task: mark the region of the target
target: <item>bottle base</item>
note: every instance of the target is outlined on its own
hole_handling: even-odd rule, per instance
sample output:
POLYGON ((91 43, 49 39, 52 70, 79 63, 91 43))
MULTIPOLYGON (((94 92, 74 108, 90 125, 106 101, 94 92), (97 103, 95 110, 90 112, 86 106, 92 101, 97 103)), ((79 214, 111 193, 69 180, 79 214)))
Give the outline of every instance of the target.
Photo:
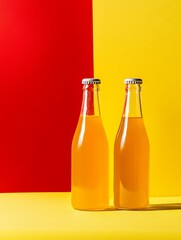
POLYGON ((104 210, 108 209, 108 206, 96 207, 77 207, 72 205, 72 206, 75 210, 84 211, 104 211, 104 210))
POLYGON ((142 210, 147 210, 151 207, 150 206, 148 203, 147 205, 139 206, 116 206, 115 204, 115 209, 120 210, 134 210, 132 211, 136 210, 134 211, 139 210, 141 211, 142 210))

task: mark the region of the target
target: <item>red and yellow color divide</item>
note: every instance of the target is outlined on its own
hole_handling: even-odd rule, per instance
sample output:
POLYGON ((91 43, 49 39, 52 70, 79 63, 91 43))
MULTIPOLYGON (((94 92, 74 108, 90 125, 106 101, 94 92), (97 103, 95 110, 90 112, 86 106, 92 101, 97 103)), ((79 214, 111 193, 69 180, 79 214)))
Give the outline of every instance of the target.
POLYGON ((0 188, 0 192, 29 191, 70 191, 70 150, 72 138, 79 117, 82 94, 81 78, 93 76, 93 55, 94 57, 94 75, 102 80, 101 91, 101 112, 110 147, 110 191, 112 191, 113 153, 114 140, 120 120, 124 99, 124 88, 123 79, 127 77, 138 77, 144 80, 142 95, 143 99, 143 115, 149 138, 151 150, 150 169, 150 196, 176 196, 181 195, 180 154, 181 117, 180 110, 180 91, 181 87, 180 74, 180 63, 181 49, 180 45, 181 33, 181 4, 178 0, 168 1, 155 0, 148 2, 141 0, 137 2, 124 0, 120 1, 100 0, 58 1, 60 0, 38 1, 8 0, 0 2, 0 188))

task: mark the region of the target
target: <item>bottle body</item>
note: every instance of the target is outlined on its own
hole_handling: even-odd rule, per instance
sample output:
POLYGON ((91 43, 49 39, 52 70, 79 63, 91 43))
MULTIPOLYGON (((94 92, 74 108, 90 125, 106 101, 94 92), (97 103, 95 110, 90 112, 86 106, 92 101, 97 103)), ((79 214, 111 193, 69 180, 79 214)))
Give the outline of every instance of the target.
POLYGON ((149 142, 144 123, 141 109, 138 111, 139 108, 141 108, 139 87, 138 89, 133 89, 134 93, 128 92, 132 90, 128 89, 127 88, 128 94, 126 94, 125 105, 119 129, 115 140, 114 151, 114 203, 116 208, 131 209, 136 209, 147 208, 149 205, 149 163, 150 151, 149 142), (131 101, 136 101, 138 100, 137 104, 133 103, 132 105, 131 101), (131 94, 136 95, 131 99, 131 94), (130 107, 134 108, 136 109, 130 109, 130 107))
MULTIPOLYGON (((102 210, 108 207, 108 158, 109 154, 108 143, 107 139, 102 122, 101 116, 93 111, 88 110, 89 106, 85 114, 85 109, 81 112, 76 130, 73 138, 72 145, 71 155, 72 163, 72 190, 71 188, 72 205, 75 209, 84 210, 102 210)), ((89 98, 89 103, 92 109, 96 109, 92 107, 92 102, 89 98)), ((92 96, 92 98, 96 96, 92 96)), ((85 105, 85 101, 83 104, 85 105)))

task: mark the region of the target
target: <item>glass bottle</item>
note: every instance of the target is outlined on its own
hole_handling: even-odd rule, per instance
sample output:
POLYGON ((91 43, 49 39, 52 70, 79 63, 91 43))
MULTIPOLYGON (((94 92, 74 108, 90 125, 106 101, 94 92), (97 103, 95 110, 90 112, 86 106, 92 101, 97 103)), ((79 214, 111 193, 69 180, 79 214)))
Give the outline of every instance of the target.
POLYGON ((115 141, 114 148, 114 203, 116 208, 131 209, 147 208, 149 205, 149 157, 150 153, 149 142, 143 120, 142 112, 141 99, 141 88, 142 80, 136 78, 124 79, 124 82, 126 85, 126 94, 124 107, 121 122, 117 134, 115 141))
POLYGON ((102 210, 108 207, 108 162, 109 154, 108 143, 107 139, 102 122, 100 113, 99 92, 100 88, 99 86, 101 82, 99 79, 90 78, 82 79, 83 89, 83 95, 82 106, 80 115, 76 130, 74 135, 72 143, 71 156, 72 161, 71 164, 71 197, 72 205, 75 209, 84 210, 102 210))

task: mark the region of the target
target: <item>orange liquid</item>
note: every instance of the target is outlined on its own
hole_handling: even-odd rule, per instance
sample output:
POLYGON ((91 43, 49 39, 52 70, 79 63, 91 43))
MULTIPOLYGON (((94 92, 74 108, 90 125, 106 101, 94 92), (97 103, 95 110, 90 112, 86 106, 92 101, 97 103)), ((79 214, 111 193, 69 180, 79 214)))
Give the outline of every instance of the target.
POLYGON ((149 170, 149 143, 148 139, 144 125, 143 119, 141 118, 123 118, 115 141, 114 152, 114 202, 116 208, 126 208, 128 209, 145 208, 149 206, 149 170))
POLYGON ((108 145, 107 138, 102 124, 101 117, 97 116, 80 116, 76 131, 73 138, 72 147, 72 203, 73 207, 77 209, 88 210, 98 210, 105 209, 108 205, 108 145))

